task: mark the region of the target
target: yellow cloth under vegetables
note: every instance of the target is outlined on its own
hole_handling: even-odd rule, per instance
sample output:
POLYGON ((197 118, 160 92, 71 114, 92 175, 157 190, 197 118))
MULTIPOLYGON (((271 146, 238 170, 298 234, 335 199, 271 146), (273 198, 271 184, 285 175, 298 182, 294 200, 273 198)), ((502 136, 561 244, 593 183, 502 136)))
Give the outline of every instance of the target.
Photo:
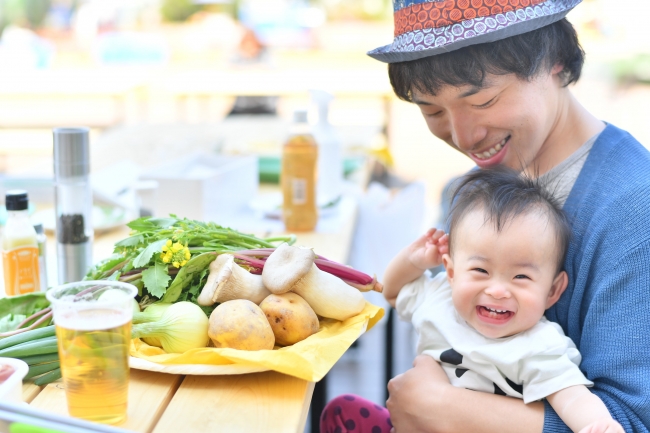
POLYGON ((320 381, 343 354, 362 333, 372 328, 384 315, 384 309, 366 302, 364 310, 359 314, 342 322, 331 319, 320 320, 320 331, 302 341, 288 347, 277 347, 273 350, 246 351, 226 348, 208 348, 195 349, 179 354, 169 354, 159 348, 150 346, 138 339, 132 339, 130 355, 160 364, 194 364, 227 365, 235 364, 260 366, 309 381, 320 381))

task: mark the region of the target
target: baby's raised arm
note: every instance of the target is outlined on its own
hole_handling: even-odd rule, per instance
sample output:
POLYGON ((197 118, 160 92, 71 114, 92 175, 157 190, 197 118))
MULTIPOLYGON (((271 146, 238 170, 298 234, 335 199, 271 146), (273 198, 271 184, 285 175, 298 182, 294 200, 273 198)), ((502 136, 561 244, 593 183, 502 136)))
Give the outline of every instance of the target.
POLYGON ((579 385, 575 385, 561 390, 546 397, 549 403, 564 422, 573 432, 580 433, 624 433, 622 426, 612 418, 607 408, 600 398, 591 392, 584 386, 579 385))
POLYGON ((426 233, 401 251, 392 259, 387 268, 383 280, 383 293, 387 301, 393 306, 401 288, 406 284, 418 278, 428 269, 442 264, 442 255, 448 252, 448 238, 443 230, 435 229, 429 229, 426 233))

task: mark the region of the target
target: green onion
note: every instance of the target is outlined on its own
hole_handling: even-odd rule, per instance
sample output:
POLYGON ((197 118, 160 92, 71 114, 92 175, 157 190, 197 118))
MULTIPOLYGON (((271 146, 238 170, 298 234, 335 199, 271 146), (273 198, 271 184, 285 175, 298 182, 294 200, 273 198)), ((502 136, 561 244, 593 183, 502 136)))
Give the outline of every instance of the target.
POLYGON ((5 357, 22 358, 30 356, 55 353, 58 351, 56 336, 52 336, 19 344, 0 350, 0 356, 5 357))
POLYGON ((34 380, 34 384, 38 386, 43 386, 55 381, 61 378, 61 368, 57 368, 39 377, 34 380))
POLYGON ((56 361, 59 359, 58 353, 53 353, 38 355, 24 357, 20 358, 29 365, 34 365, 39 364, 56 361))
POLYGON ((42 374, 47 373, 60 367, 60 361, 52 362, 30 366, 27 374, 24 379, 29 379, 42 374))
POLYGON ((20 344, 47 337, 55 336, 55 325, 50 325, 50 326, 39 328, 21 333, 16 335, 4 338, 0 340, 0 352, 3 349, 20 344))

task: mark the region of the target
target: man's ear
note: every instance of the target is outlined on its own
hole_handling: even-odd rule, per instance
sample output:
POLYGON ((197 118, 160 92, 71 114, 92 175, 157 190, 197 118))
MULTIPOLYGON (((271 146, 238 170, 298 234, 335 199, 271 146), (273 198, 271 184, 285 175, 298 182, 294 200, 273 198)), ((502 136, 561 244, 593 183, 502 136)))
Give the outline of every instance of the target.
POLYGON ((559 63, 555 65, 554 65, 552 69, 551 70, 551 75, 556 75, 563 71, 565 68, 565 66, 559 63))
POLYGON ((451 257, 448 253, 442 255, 442 258, 443 264, 446 270, 447 276, 448 279, 450 283, 453 281, 454 274, 453 261, 451 257))
POLYGON ((553 79, 555 83, 559 84, 560 86, 565 87, 564 79, 560 74, 565 68, 565 66, 561 64, 557 64, 551 69, 550 74, 551 78, 553 79))
POLYGON ((553 282, 549 293, 547 298, 546 305, 546 309, 550 308, 553 305, 558 301, 560 297, 566 289, 568 284, 568 276, 565 271, 561 271, 555 278, 553 282))

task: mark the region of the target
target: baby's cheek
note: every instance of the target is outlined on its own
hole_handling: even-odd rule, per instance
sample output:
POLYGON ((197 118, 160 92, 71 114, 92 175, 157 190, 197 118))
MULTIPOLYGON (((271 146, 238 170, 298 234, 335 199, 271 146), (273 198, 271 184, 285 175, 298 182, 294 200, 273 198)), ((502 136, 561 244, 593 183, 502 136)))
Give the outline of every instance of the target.
POLYGON ((467 287, 458 284, 452 288, 452 298, 453 304, 455 308, 464 319, 467 319, 469 314, 470 314, 474 307, 472 300, 473 298, 472 292, 467 287))

